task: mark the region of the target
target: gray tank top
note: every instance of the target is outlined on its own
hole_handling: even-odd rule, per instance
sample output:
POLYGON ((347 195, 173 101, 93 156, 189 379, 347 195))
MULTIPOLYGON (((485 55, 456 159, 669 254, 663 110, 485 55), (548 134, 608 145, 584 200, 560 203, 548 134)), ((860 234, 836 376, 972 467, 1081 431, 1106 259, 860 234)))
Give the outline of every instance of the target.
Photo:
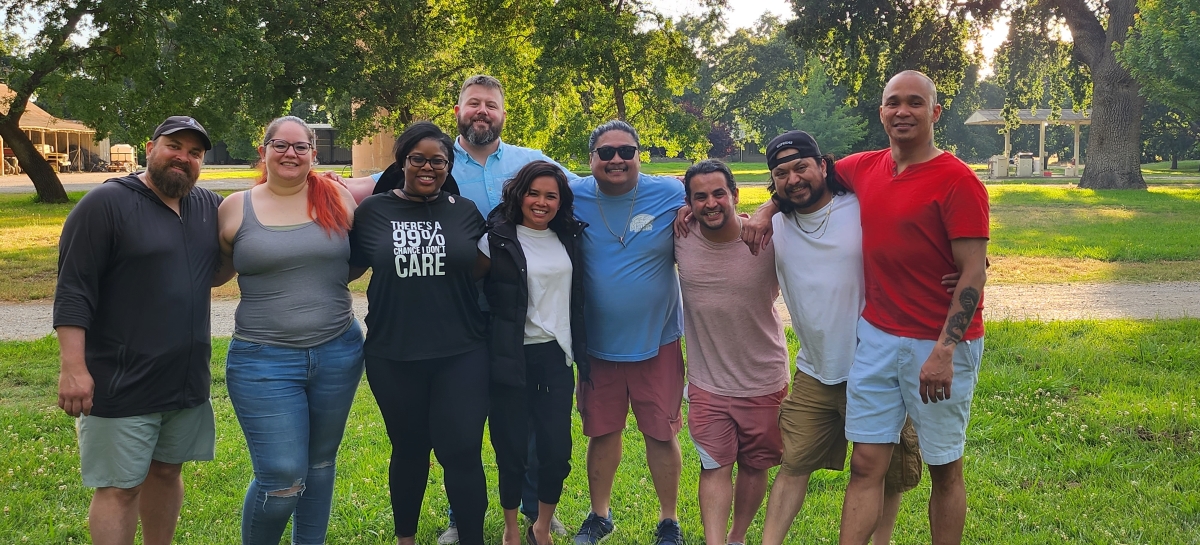
POLYGON ((350 246, 347 233, 330 235, 315 222, 287 227, 268 227, 261 224, 255 215, 249 190, 244 193, 243 219, 233 241, 233 262, 242 296, 235 315, 235 338, 262 344, 295 348, 311 348, 333 339, 347 330, 353 321, 352 300, 347 284, 349 269, 350 246))

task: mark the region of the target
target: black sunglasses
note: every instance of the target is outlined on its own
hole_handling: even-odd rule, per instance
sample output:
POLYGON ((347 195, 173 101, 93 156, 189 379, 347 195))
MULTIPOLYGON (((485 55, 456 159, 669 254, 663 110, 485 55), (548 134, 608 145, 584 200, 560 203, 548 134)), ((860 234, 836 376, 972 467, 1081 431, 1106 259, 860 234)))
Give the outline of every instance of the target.
POLYGON ((608 161, 613 159, 614 155, 618 155, 624 160, 632 160, 640 149, 636 146, 624 145, 619 147, 607 146, 596 148, 591 151, 596 154, 599 159, 603 161, 608 161))

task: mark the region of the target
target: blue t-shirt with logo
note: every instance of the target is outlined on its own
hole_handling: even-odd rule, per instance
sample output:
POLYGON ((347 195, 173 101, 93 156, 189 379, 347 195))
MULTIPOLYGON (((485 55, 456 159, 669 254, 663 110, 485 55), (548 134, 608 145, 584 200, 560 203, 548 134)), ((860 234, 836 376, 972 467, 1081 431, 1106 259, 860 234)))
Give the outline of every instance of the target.
POLYGON ((637 189, 620 196, 610 196, 599 192, 593 176, 572 181, 576 216, 590 225, 583 233, 582 259, 584 270, 585 312, 589 355, 609 361, 642 361, 657 355, 659 347, 679 339, 683 330, 680 289, 674 261, 673 223, 677 210, 685 204, 683 183, 672 177, 643 176, 639 175, 637 189), (620 239, 624 231, 624 244, 620 239))

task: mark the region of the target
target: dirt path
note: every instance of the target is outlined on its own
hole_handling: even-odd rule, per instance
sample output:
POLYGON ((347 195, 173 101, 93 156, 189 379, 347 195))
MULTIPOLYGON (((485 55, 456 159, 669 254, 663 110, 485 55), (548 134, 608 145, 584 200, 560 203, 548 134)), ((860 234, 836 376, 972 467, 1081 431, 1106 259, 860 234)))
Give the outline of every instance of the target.
MULTIPOLYGON (((1170 282, 1150 284, 1082 284, 1020 285, 994 285, 987 288, 985 294, 985 316, 990 320, 1008 319, 1057 320, 1131 318, 1167 318, 1200 317, 1200 282, 1170 282)), ((42 337, 52 331, 52 305, 48 303, 22 303, 18 304, 0 304, 0 340, 32 339, 42 337)), ((212 332, 214 336, 229 336, 232 332, 236 300, 213 301, 212 332)), ((354 301, 355 312, 360 320, 365 316, 367 308, 365 297, 358 295, 354 301)), ((786 323, 790 324, 790 315, 779 300, 776 305, 786 323)))
MULTIPOLYGON (((120 173, 63 173, 58 176, 67 192, 82 191, 90 191, 108 179, 125 175, 120 173)), ((7 193, 34 193, 34 187, 28 177, 24 175, 10 175, 0 177, 0 194, 7 193)), ((253 183, 253 179, 223 179, 201 180, 197 185, 214 191, 223 190, 238 190, 250 187, 253 183)))

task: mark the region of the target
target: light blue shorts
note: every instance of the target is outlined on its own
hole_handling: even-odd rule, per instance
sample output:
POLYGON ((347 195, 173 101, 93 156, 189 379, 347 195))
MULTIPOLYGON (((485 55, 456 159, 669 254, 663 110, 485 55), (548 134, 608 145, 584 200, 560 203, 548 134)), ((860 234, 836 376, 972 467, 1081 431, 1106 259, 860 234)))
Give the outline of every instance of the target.
POLYGON ((984 345, 983 338, 958 343, 953 356, 953 374, 950 399, 933 403, 922 403, 919 391, 919 377, 922 366, 936 345, 936 341, 898 337, 882 331, 860 318, 857 329, 858 344, 847 384, 846 437, 852 442, 875 444, 898 443, 906 415, 910 416, 918 435, 922 455, 927 465, 943 465, 960 459, 964 454, 966 431, 984 345))

